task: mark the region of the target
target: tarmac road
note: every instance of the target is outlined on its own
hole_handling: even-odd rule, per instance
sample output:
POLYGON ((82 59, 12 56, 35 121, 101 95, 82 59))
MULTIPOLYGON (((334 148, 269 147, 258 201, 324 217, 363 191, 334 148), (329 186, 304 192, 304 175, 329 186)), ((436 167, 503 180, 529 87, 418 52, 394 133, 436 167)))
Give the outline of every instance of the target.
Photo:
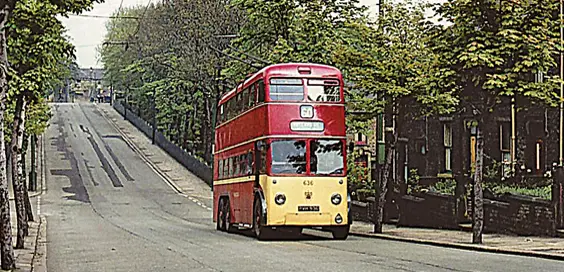
MULTIPOLYGON (((46 136, 47 193, 42 197, 41 208, 47 219, 47 267, 49 271, 295 271, 564 271, 564 263, 550 260, 461 250, 351 236, 347 241, 332 241, 326 233, 310 232, 295 240, 260 242, 245 234, 229 234, 216 231, 211 219, 210 202, 202 205, 174 192, 123 140, 114 127, 104 118, 93 104, 84 103, 52 104, 53 117, 46 136)), ((139 131, 135 137, 143 137, 139 131)))

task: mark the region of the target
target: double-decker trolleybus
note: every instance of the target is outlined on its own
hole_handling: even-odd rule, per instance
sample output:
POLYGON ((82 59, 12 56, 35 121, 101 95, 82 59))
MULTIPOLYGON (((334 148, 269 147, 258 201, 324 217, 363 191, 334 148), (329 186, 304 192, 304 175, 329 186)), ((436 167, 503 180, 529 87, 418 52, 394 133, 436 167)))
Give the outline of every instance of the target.
POLYGON ((218 105, 218 121, 215 134, 214 161, 214 206, 213 219, 218 230, 227 231, 244 228, 252 229, 259 239, 265 239, 282 228, 302 231, 303 227, 318 228, 331 231, 335 239, 347 239, 350 227, 350 198, 347 191, 345 112, 342 75, 338 69, 324 65, 304 63, 300 64, 279 64, 268 66, 248 78, 221 98, 218 105))

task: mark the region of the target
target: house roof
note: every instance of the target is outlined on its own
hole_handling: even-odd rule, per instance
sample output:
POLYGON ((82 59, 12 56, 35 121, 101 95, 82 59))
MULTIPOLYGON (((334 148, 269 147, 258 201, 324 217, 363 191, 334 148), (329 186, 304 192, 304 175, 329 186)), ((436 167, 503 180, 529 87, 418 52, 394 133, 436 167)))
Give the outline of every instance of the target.
POLYGON ((103 79, 104 71, 103 69, 99 68, 80 68, 76 76, 77 81, 78 80, 95 81, 99 81, 103 79))

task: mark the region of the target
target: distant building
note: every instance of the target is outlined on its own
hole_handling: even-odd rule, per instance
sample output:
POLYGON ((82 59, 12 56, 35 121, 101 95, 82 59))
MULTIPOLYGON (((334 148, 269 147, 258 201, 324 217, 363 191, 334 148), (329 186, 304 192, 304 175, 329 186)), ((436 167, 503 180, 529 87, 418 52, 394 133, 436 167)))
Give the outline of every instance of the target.
POLYGON ((75 80, 80 82, 81 81, 100 81, 103 79, 104 73, 104 69, 98 68, 80 68, 78 71, 77 75, 75 75, 75 80))

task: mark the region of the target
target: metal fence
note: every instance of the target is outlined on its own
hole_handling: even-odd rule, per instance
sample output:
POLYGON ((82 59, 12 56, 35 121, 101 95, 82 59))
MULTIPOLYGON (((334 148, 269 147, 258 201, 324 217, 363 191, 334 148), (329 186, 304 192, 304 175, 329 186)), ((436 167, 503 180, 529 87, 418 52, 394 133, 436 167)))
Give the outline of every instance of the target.
MULTIPOLYGON (((209 185, 211 186, 213 177, 211 168, 194 157, 180 147, 168 140, 158 129, 155 134, 155 143, 181 164, 198 177, 205 181, 209 185)), ((152 136, 152 125, 144 120, 129 110, 127 109, 126 119, 151 139, 152 136)), ((116 101, 113 105, 114 109, 123 116, 125 112, 125 109, 121 102, 116 101)))

